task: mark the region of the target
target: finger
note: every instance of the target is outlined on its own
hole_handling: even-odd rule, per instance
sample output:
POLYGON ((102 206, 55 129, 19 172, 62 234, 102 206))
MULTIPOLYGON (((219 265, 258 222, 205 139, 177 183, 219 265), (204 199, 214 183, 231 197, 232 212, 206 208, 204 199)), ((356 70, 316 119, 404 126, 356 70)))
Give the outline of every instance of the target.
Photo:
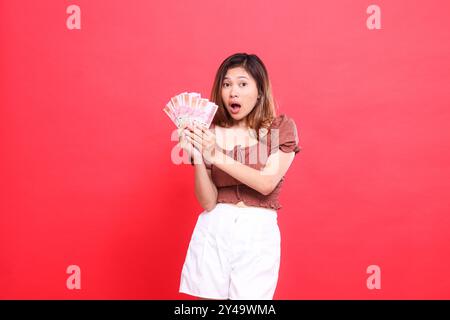
POLYGON ((187 140, 192 144, 193 144, 195 148, 201 152, 202 152, 202 144, 200 142, 196 141, 189 136, 187 136, 187 140))
POLYGON ((207 141, 209 142, 207 143, 214 144, 216 143, 216 139, 214 135, 212 134, 210 135, 203 136, 205 137, 203 138, 207 141))
POLYGON ((210 132, 209 128, 206 128, 208 127, 201 125, 203 126, 199 126, 204 133, 209 133, 210 132))
POLYGON ((185 136, 187 137, 191 137, 193 139, 195 135, 194 134, 192 131, 188 130, 185 131, 185 136))
POLYGON ((213 134, 209 129, 204 126, 202 126, 200 127, 202 131, 204 136, 208 137, 212 137, 213 135, 213 134))
POLYGON ((193 129, 194 134, 201 138, 203 138, 203 133, 201 129, 197 125, 195 126, 194 127, 194 131, 193 129))
POLYGON ((181 125, 177 130, 178 132, 182 132, 186 130, 187 130, 188 124, 185 123, 181 125))
POLYGON ((187 130, 185 129, 181 129, 183 130, 180 130, 178 134, 179 140, 183 140, 183 139, 186 135, 187 130))
POLYGON ((207 142, 207 143, 211 143, 215 142, 215 136, 211 134, 210 135, 208 131, 204 132, 202 132, 202 136, 203 140, 207 142))
POLYGON ((198 129, 194 131, 189 131, 189 136, 194 139, 194 140, 199 142, 201 143, 203 139, 202 135, 200 134, 202 133, 199 133, 198 129))

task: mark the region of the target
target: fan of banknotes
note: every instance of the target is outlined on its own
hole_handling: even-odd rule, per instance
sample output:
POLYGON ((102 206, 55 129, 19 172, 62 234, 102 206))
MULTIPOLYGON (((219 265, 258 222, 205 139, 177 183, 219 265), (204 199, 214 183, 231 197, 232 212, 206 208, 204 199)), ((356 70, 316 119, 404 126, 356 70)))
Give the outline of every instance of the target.
POLYGON ((209 128, 216 112, 218 108, 217 105, 207 99, 201 97, 200 93, 193 93, 183 92, 171 98, 170 100, 162 110, 165 112, 178 128, 185 124, 199 124, 209 128))

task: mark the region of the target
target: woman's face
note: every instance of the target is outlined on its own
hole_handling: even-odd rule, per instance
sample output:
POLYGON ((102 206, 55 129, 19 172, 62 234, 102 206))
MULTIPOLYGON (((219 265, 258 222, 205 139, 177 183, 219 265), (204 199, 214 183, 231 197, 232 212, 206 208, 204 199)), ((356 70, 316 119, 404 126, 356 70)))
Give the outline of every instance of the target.
POLYGON ((225 107, 232 118, 238 122, 243 119, 252 111, 256 104, 258 99, 258 91, 256 82, 252 76, 242 67, 229 68, 228 70, 222 84, 221 94, 225 107))

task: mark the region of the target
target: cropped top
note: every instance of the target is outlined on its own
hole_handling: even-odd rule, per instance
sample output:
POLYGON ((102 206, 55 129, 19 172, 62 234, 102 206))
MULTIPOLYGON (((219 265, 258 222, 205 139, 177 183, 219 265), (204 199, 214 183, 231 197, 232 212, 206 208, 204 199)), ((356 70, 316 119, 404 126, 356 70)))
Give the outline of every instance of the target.
MULTIPOLYGON (((281 114, 274 119, 268 129, 266 134, 261 137, 257 144, 251 145, 246 147, 236 146, 231 150, 226 150, 217 145, 217 149, 237 161, 243 164, 261 171, 264 167, 270 154, 277 152, 279 148, 282 152, 295 152, 296 155, 302 148, 298 145, 299 141, 295 122, 284 114, 281 114)), ((279 202, 279 196, 284 179, 284 175, 273 191, 269 195, 264 195, 244 184, 226 173, 214 165, 207 165, 207 169, 211 169, 211 177, 218 190, 217 203, 230 203, 235 204, 242 201, 248 206, 252 206, 268 208, 278 210, 282 208, 279 202)))

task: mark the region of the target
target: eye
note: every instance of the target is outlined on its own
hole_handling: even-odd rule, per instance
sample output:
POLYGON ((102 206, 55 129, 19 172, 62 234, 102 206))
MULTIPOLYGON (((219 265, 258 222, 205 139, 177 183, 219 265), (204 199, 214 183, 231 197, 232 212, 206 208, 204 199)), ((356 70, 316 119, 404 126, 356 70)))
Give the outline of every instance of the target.
POLYGON ((240 84, 243 86, 247 86, 247 83, 244 82, 240 84))
POLYGON ((223 83, 223 87, 228 87, 229 85, 229 83, 223 83))

